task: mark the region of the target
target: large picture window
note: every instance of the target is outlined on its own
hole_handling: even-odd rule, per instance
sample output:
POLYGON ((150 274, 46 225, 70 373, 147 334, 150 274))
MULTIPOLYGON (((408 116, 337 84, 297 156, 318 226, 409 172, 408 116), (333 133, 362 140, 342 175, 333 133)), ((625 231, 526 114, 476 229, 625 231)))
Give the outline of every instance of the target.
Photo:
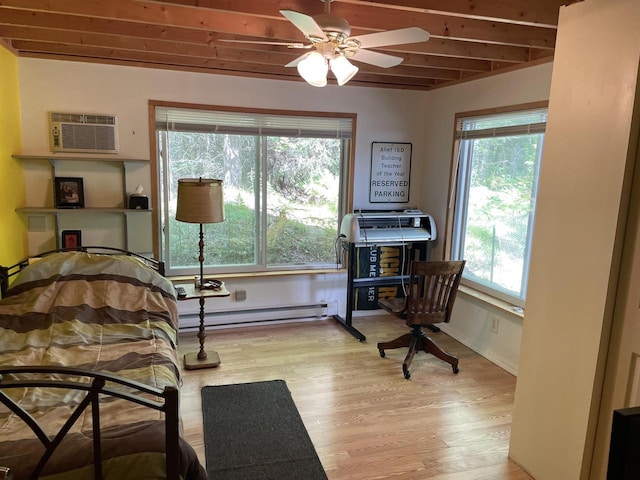
POLYGON ((480 115, 468 114, 457 118, 457 129, 454 186, 454 211, 451 242, 451 255, 453 259, 467 260, 462 282, 516 305, 524 306, 534 219, 539 168, 544 139, 547 111, 545 107, 522 111, 513 111, 480 115))
POLYGON ((332 267, 336 265, 336 243, 340 219, 346 210, 349 196, 347 180, 351 159, 352 115, 308 114, 180 107, 154 105, 158 160, 159 197, 161 205, 160 248, 168 273, 177 275, 193 273, 198 265, 199 228, 175 220, 178 178, 215 178, 223 180, 224 200, 226 219, 224 223, 205 225, 205 267, 207 272, 256 271, 332 267))

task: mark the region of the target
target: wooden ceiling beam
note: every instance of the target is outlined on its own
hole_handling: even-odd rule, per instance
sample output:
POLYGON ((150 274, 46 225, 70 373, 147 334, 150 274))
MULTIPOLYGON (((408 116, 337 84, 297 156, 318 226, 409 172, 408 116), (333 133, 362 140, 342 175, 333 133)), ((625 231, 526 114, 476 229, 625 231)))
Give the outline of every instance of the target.
MULTIPOLYGON (((211 50, 211 55, 198 56, 153 49, 153 44, 145 51, 128 49, 125 44, 119 48, 106 46, 88 45, 80 43, 60 43, 13 40, 12 44, 15 48, 33 53, 67 55, 76 57, 83 56, 87 57, 149 62, 158 65, 166 64, 196 66, 202 68, 237 70, 243 64, 249 71, 270 73, 289 72, 293 76, 298 76, 297 70, 293 68, 286 68, 282 65, 293 59, 291 55, 281 55, 257 56, 247 55, 243 52, 234 53, 228 50, 216 48, 211 50)), ((437 69, 407 66, 401 66, 390 69, 385 69, 357 62, 360 72, 386 76, 398 76, 410 79, 429 79, 452 80, 460 78, 460 72, 453 70, 437 69)))
MULTIPOLYGON (((110 59, 83 57, 77 57, 60 54, 44 54, 25 51, 21 56, 32 58, 40 58, 51 60, 73 61, 87 63, 95 63, 133 67, 155 68, 160 69, 184 72, 211 73, 218 75, 231 75, 235 77, 243 77, 294 81, 304 83, 304 80, 298 75, 283 75, 281 71, 276 71, 275 73, 259 72, 253 72, 246 70, 239 71, 227 70, 213 70, 196 66, 180 65, 169 65, 165 64, 161 65, 142 61, 110 59)), ((391 82, 386 78, 385 83, 381 83, 382 80, 374 76, 367 76, 366 81, 359 81, 356 75, 347 85, 381 88, 386 88, 410 90, 428 90, 439 83, 434 80, 422 80, 408 85, 406 81, 401 83, 395 81, 391 82)))
POLYGON ((492 62, 488 60, 480 60, 461 58, 454 58, 418 53, 404 53, 399 55, 404 58, 403 65, 409 65, 421 67, 453 69, 462 71, 475 72, 481 72, 490 71, 492 62))
MULTIPOLYGON (((0 36, 19 56, 80 61, 275 79, 300 80, 297 69, 282 66, 305 53, 308 49, 288 49, 283 45, 228 42, 236 40, 267 42, 306 43, 301 32, 278 11, 288 9, 313 15, 323 12, 323 3, 319 0, 95 0, 0 0, 0 36)), ((352 23, 352 37, 418 25, 431 33, 428 42, 377 47, 372 50, 402 57, 402 64, 388 70, 354 61, 361 70, 349 84, 404 89, 428 89, 461 82, 552 60, 559 7, 568 0, 334 0, 330 11, 352 23)))
MULTIPOLYGON (((374 4, 365 6, 336 1, 332 3, 331 12, 347 20, 351 25, 353 31, 361 34, 403 28, 409 25, 420 27, 426 30, 433 36, 502 44, 508 45, 533 46, 540 48, 553 48, 555 43, 556 29, 487 20, 481 20, 459 16, 435 15, 431 13, 384 8, 374 4)), ((290 1, 268 2, 252 0, 235 0, 231 6, 234 12, 241 12, 247 15, 271 18, 275 20, 284 20, 278 13, 280 9, 291 9, 290 1)), ((172 5, 192 5, 218 12, 222 12, 229 6, 228 2, 219 0, 192 0, 186 1, 160 0, 161 3, 172 5)), ((313 16, 323 12, 321 2, 314 1, 309 8, 302 8, 301 12, 313 16)))
MULTIPOLYGON (((66 53, 41 53, 25 50, 21 55, 26 57, 70 61, 77 61, 95 63, 152 68, 157 68, 180 71, 189 71, 203 73, 212 73, 220 75, 227 75, 304 82, 295 69, 290 69, 292 74, 284 75, 282 69, 270 69, 267 65, 260 68, 246 68, 245 64, 239 65, 240 70, 236 70, 231 62, 216 67, 210 61, 208 65, 189 64, 183 65, 162 62, 162 57, 151 59, 126 59, 118 58, 112 51, 110 57, 106 58, 86 56, 86 52, 80 57, 66 53)), ((434 79, 413 79, 405 77, 389 76, 380 76, 368 74, 359 74, 350 81, 348 85, 401 89, 426 90, 438 83, 434 79)), ((64 46, 59 46, 61 51, 65 50, 64 46)), ((330 83, 334 83, 330 77, 330 83)))
POLYGON ((33 12, 8 8, 0 5, 0 24, 30 27, 39 27, 75 31, 102 33, 116 36, 120 35, 144 38, 152 38, 196 44, 207 44, 213 41, 216 35, 214 32, 177 27, 165 27, 158 25, 145 25, 130 22, 110 20, 101 18, 81 17, 67 14, 44 12, 33 12))
POLYGON ((291 72, 291 76, 297 76, 296 68, 284 69, 279 65, 251 63, 241 63, 225 58, 216 58, 194 57, 147 51, 147 52, 90 46, 68 44, 35 42, 16 40, 11 43, 21 51, 39 54, 55 54, 78 58, 82 57, 100 59, 118 60, 136 62, 141 62, 158 65, 176 65, 189 66, 210 69, 230 70, 240 72, 244 69, 255 72, 263 71, 267 73, 280 74, 291 72))
MULTIPOLYGON (((497 0, 344 0, 333 0, 331 7, 332 12, 341 4, 350 4, 364 9, 374 7, 407 12, 422 13, 428 13, 433 15, 452 16, 540 27, 557 28, 559 8, 576 0, 510 0, 506 2, 497 0)), ((263 0, 234 0, 233 4, 256 4, 256 8, 266 3, 270 4, 274 10, 288 9, 306 13, 311 15, 323 12, 323 6, 316 0, 271 0, 267 3, 263 0)), ((163 3, 210 8, 225 9, 229 4, 229 0, 156 0, 163 3)))
POLYGON ((218 11, 173 5, 166 5, 158 2, 129 0, 111 0, 107 2, 95 1, 59 0, 44 2, 37 0, 2 0, 1 4, 4 9, 16 9, 44 13, 60 13, 73 16, 114 21, 123 21, 145 25, 155 25, 169 27, 179 27, 191 29, 279 39, 283 38, 299 41, 300 33, 298 29, 285 19, 274 22, 270 19, 257 17, 247 18, 246 14, 229 11, 218 11))
MULTIPOLYGON (((262 39, 258 35, 248 37, 207 32, 196 29, 150 25, 143 25, 133 22, 86 17, 75 17, 71 15, 39 12, 31 13, 0 6, 0 24, 8 25, 35 26, 64 30, 104 33, 114 35, 116 40, 118 35, 202 44, 211 44, 220 39, 262 39)), ((380 50, 392 53, 417 53, 477 60, 516 62, 525 62, 529 60, 529 48, 477 43, 446 39, 434 39, 424 43, 392 46, 380 50)), ((291 41, 291 37, 273 38, 279 41, 291 41)))
MULTIPOLYGON (((302 34, 272 7, 272 3, 236 0, 232 3, 233 10, 228 10, 177 5, 172 3, 128 0, 112 0, 108 3, 66 0, 44 3, 38 0, 3 0, 2 5, 37 12, 56 12, 72 15, 166 26, 175 26, 226 33, 260 36, 266 38, 287 38, 303 41, 302 34)), ((489 21, 376 8, 364 8, 342 3, 331 11, 351 22, 353 36, 380 31, 403 28, 409 25, 423 28, 436 38, 449 38, 518 46, 529 46, 539 48, 554 48, 556 30, 489 21)))
POLYGON ((446 17, 421 13, 409 15, 405 12, 394 10, 375 12, 364 10, 356 13, 353 6, 346 7, 335 8, 331 11, 348 20, 351 24, 353 36, 370 33, 374 31, 382 31, 403 28, 409 25, 422 28, 435 38, 448 38, 469 41, 483 42, 513 46, 534 46, 538 48, 553 48, 555 43, 556 31, 551 29, 540 28, 454 17, 446 17))
POLYGON ((492 0, 362 0, 336 0, 336 2, 347 3, 362 6, 374 5, 392 9, 400 9, 408 11, 419 11, 427 13, 462 16, 468 18, 476 18, 534 26, 557 27, 560 7, 569 3, 574 3, 570 0, 511 0, 507 2, 503 2, 492 0))

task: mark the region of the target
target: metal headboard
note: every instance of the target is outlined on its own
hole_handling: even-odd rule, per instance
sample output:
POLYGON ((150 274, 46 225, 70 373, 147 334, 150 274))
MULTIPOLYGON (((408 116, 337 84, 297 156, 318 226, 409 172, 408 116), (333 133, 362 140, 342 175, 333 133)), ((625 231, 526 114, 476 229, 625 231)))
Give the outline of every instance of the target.
POLYGON ((152 269, 156 270, 160 274, 164 276, 165 272, 165 267, 164 262, 157 260, 132 252, 120 248, 100 246, 83 246, 76 248, 64 248, 47 251, 23 259, 13 265, 6 267, 0 265, 0 292, 3 296, 9 286, 9 279, 20 272, 24 268, 29 265, 30 258, 41 258, 55 253, 64 252, 76 252, 92 253, 108 255, 125 255, 134 257, 141 260, 152 269))

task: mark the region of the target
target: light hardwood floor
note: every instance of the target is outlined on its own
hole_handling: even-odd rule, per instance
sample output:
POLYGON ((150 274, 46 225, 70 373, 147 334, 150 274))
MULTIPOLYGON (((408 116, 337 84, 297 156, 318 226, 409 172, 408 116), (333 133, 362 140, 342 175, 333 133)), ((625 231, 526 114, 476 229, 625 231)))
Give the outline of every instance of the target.
MULTIPOLYGON (((392 339, 406 332, 405 325, 389 316, 356 317, 352 323, 367 336, 367 342, 358 342, 332 319, 303 322, 208 330, 206 345, 219 353, 222 363, 217 369, 183 371, 184 383, 181 392, 181 409, 186 439, 195 448, 204 465, 204 453, 200 389, 205 386, 278 379, 286 381, 330 480, 417 479, 462 480, 498 479, 528 480, 532 479, 507 457, 516 378, 443 333, 433 334, 432 338, 446 350, 460 358, 460 374, 454 375, 450 366, 430 355, 419 353, 413 361, 411 380, 405 380, 400 369, 406 349, 388 350, 384 359, 379 356, 376 346, 377 342, 392 339)), ((180 354, 197 350, 198 341, 194 333, 181 333, 180 338, 180 354)))

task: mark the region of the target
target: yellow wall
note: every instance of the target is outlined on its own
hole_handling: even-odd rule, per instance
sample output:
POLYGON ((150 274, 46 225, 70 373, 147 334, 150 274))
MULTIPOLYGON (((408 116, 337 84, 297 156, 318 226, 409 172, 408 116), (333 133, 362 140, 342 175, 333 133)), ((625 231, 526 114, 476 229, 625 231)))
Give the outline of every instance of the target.
POLYGON ((0 102, 0 168, 0 264, 7 265, 15 263, 26 256, 27 250, 25 221, 15 213, 15 208, 25 204, 25 188, 22 168, 20 164, 12 158, 12 154, 21 152, 20 111, 18 80, 18 64, 17 57, 0 42, 0 102))

